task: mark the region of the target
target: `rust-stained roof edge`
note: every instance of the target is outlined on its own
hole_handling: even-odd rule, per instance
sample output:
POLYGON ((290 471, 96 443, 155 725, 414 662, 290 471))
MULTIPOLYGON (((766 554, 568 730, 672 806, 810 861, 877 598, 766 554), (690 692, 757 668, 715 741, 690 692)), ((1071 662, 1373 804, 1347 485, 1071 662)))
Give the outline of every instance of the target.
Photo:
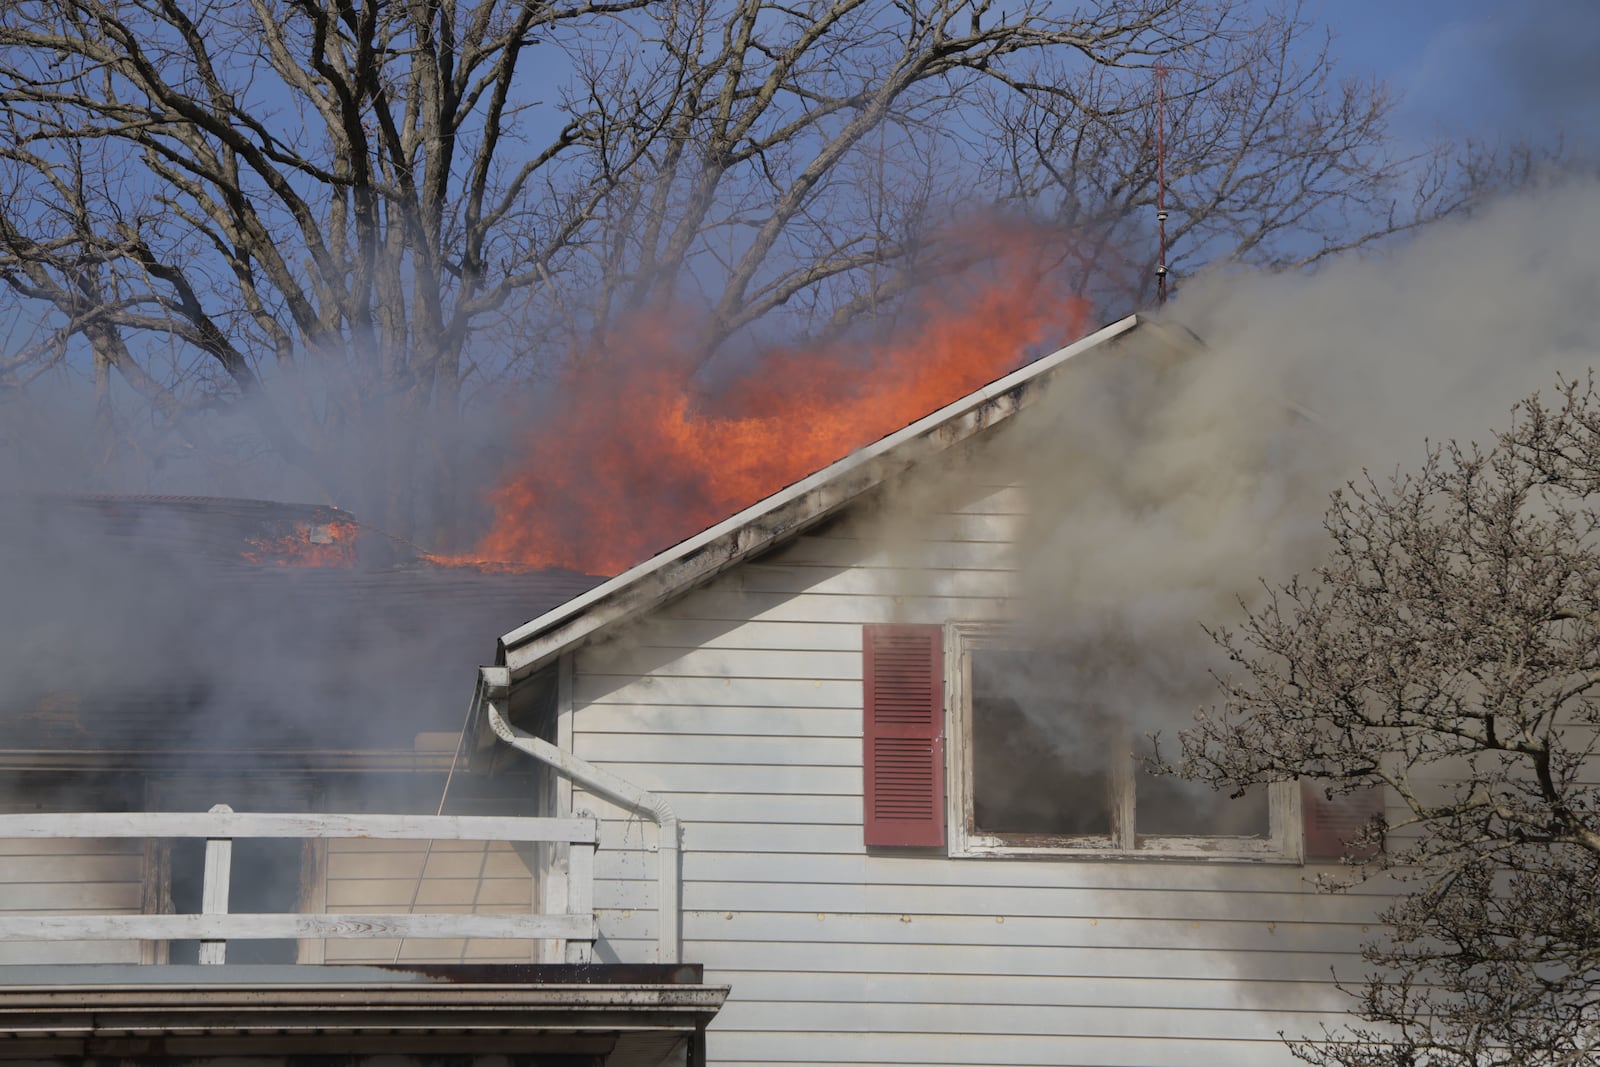
POLYGON ((1028 388, 1068 360, 1124 336, 1145 321, 1137 314, 1128 316, 1023 367, 838 460, 500 637, 497 657, 515 683, 610 626, 643 613, 747 559, 793 537, 911 464, 935 455, 1012 415, 1025 405, 1033 391, 1028 388))

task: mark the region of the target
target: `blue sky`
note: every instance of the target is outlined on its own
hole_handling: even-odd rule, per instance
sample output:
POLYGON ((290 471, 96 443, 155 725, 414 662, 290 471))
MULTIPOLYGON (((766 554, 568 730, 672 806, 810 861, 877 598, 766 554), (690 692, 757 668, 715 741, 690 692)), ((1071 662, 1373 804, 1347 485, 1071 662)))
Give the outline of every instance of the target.
POLYGON ((1542 140, 1561 134, 1574 154, 1594 155, 1600 136, 1600 0, 1309 0, 1306 14, 1335 33, 1334 50, 1342 71, 1380 75, 1404 96, 1395 131, 1408 139, 1424 139, 1436 133, 1471 134, 1495 140, 1521 137, 1542 140))

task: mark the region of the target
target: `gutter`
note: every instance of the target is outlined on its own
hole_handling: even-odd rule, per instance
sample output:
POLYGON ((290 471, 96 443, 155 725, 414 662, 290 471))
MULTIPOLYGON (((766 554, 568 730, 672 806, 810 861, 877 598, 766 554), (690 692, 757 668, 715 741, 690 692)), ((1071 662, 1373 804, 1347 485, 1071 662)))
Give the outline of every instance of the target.
POLYGON ((386 1061, 501 1061, 600 1062, 610 1054, 669 1037, 703 1053, 705 1028, 726 1000, 728 986, 706 986, 699 968, 586 965, 529 968, 516 965, 468 969, 472 977, 461 979, 367 967, 274 965, 231 967, 109 965, 2 968, 22 975, 0 975, 0 1063, 233 1061, 232 1056, 298 1063, 296 1056, 336 1054, 340 1063, 370 1056, 386 1061), (199 970, 226 972, 225 982, 194 974, 199 970))
POLYGON ((510 724, 503 710, 511 688, 511 671, 504 667, 481 667, 476 703, 494 734, 506 744, 555 769, 558 773, 592 793, 654 822, 659 827, 658 866, 658 964, 678 964, 681 941, 680 821, 673 810, 662 798, 510 724))

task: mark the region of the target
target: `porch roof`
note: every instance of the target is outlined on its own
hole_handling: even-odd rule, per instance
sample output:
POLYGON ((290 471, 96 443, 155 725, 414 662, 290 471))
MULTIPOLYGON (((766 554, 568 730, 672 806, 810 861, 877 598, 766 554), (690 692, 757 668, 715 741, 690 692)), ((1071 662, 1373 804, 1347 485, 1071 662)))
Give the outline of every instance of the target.
POLYGON ((0 1060, 90 1056, 138 1058, 252 1054, 515 1053, 599 1055, 615 1063, 686 1040, 705 1027, 726 999, 729 987, 706 985, 699 965, 511 965, 279 966, 89 965, 0 967, 0 1060))

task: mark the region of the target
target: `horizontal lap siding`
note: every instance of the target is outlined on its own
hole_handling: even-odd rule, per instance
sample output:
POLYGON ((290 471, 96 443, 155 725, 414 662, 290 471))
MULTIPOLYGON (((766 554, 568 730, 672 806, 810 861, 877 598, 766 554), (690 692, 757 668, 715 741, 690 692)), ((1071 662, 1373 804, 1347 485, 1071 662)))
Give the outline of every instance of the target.
MULTIPOLYGON (((1011 946, 1001 953, 988 946, 923 945, 841 946, 835 941, 761 942, 758 933, 738 945, 725 942, 695 943, 692 961, 704 963, 720 982, 733 984, 728 975, 771 969, 863 975, 877 982, 894 983, 907 974, 941 974, 979 986, 998 976, 1031 979, 1075 978, 1140 983, 1152 981, 1184 980, 1213 985, 1217 998, 1236 999, 1245 989, 1304 983, 1325 983, 1331 967, 1358 967, 1359 961, 1347 953, 1262 953, 1250 959, 1248 971, 1232 967, 1236 961, 1220 959, 1214 951, 1121 946, 1064 950, 1058 946, 1011 946)), ((1076 1002, 1066 1000, 1056 1002, 1068 1007, 1076 1002)))
MULTIPOLYGON (((1052 946, 1066 952, 1086 948, 1141 948, 1202 951, 1229 954, 1288 952, 1338 955, 1352 947, 1348 924, 1323 921, 1262 921, 1254 919, 1129 918, 1016 916, 996 910, 980 914, 953 916, 913 910, 865 914, 827 912, 774 912, 761 909, 760 897, 752 897, 746 910, 710 911, 686 910, 682 921, 686 941, 737 943, 752 937, 774 942, 829 943, 841 946, 841 953, 853 946, 933 945, 982 948, 1000 956, 1013 947, 1052 946)), ((618 920, 612 928, 619 937, 653 937, 653 916, 636 915, 634 920, 618 920)), ((996 893, 996 904, 1003 903, 1004 893, 996 893)))
POLYGON ((1215 1040, 1237 1039, 1276 1043, 1278 1030, 1314 1031, 1321 1013, 1266 1010, 1240 1001, 1229 1009, 1176 1009, 1169 1007, 1090 1006, 974 1004, 961 1000, 958 992, 946 991, 944 1001, 913 1004, 857 1001, 809 1002, 741 1000, 729 1004, 723 1024, 751 1030, 808 1029, 819 1033, 840 1032, 914 1037, 941 1032, 969 1037, 982 1036, 1003 1040, 1020 1035, 1060 1038, 1065 1042, 1102 1028, 1107 1010, 1117 1011, 1129 1035, 1148 1038, 1215 1040))
MULTIPOLYGON (((138 914, 141 910, 144 892, 144 849, 141 841, 114 839, 4 839, 0 841, 0 912, 19 914, 138 914)), ((141 947, 137 941, 85 941, 81 942, 12 942, 0 944, 0 965, 56 963, 138 963, 141 947)))
MULTIPOLYGON (((1283 1064, 1291 1061, 1277 1034, 1309 1032, 1346 1003, 1327 981, 1330 968, 1361 974, 1357 948, 1381 900, 1372 890, 1325 897, 1311 890, 1312 869, 1289 865, 963 859, 865 850, 861 839, 861 624, 1003 619, 1014 612, 1017 584, 1010 545, 1021 513, 1015 489, 1000 489, 956 514, 934 515, 915 525, 915 539, 881 541, 858 527, 833 526, 753 565, 742 566, 609 641, 579 652, 575 661, 573 742, 576 753, 663 797, 683 820, 684 959, 706 964, 708 980, 734 989, 710 1032, 709 1057, 713 1064, 1283 1064)), ((602 959, 654 960, 657 893, 654 827, 579 792, 573 802, 605 819, 597 870, 602 959)))
MULTIPOLYGON (((332 838, 328 843, 325 887, 327 913, 392 912, 426 914, 529 914, 533 907, 533 880, 526 857, 512 843, 454 841, 419 842, 332 838)), ((533 945, 526 940, 466 939, 328 939, 323 946, 327 963, 456 962, 492 963, 529 962, 533 945)))
MULTIPOLYGON (((771 1029, 720 1030, 714 1026, 709 1039, 708 1061, 720 1067, 749 1064, 877 1064, 982 1067, 1060 1067, 1065 1063, 1111 1067, 1147 1067, 1152 1064, 1194 1064, 1210 1062, 1237 1067, 1282 1067, 1293 1062, 1279 1042, 1260 1040, 1217 1040, 1198 1044, 1192 1037, 1166 1038, 1088 1035, 1060 1036, 975 1034, 948 1028, 960 1020, 950 1016, 945 1030, 911 1034, 825 1030, 771 1029)), ((723 1013, 736 1007, 732 1001, 723 1013)))
POLYGON ((752 970, 740 972, 733 980, 742 1001, 793 1004, 872 1003, 886 1005, 980 1005, 1002 1008, 1035 1006, 1057 1009, 1063 1004, 1095 1009, 1151 1009, 1237 1011, 1258 1004, 1271 1004, 1276 1011, 1287 1013, 1317 1012, 1340 1007, 1339 994, 1324 982, 1237 981, 1224 983, 1179 975, 1162 978, 1108 978, 1097 975, 992 974, 977 982, 970 975, 933 972, 903 973, 888 977, 876 973, 752 970))

